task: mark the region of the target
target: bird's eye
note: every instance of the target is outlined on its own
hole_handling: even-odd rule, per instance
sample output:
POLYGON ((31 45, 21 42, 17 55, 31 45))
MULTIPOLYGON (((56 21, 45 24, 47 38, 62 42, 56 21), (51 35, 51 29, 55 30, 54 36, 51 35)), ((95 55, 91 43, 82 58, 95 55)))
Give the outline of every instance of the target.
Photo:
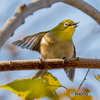
POLYGON ((68 23, 66 21, 64 24, 64 27, 67 27, 68 25, 68 23))

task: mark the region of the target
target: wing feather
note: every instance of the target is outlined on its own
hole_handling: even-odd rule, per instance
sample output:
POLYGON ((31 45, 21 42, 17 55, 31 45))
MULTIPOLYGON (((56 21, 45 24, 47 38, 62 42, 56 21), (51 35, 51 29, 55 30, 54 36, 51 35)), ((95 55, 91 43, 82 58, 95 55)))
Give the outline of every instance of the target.
POLYGON ((33 51, 36 51, 40 53, 40 44, 42 37, 48 32, 42 32, 40 33, 34 34, 26 37, 20 40, 18 40, 12 43, 13 45, 18 46, 24 49, 24 48, 29 49, 33 51))

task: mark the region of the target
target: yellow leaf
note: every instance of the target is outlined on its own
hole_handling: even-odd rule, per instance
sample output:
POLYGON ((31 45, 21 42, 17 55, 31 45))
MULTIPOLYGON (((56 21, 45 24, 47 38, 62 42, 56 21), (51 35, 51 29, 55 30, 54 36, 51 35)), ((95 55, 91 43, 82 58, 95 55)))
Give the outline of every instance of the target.
POLYGON ((37 100, 44 97, 48 97, 53 99, 55 100, 59 100, 59 99, 55 91, 57 89, 60 87, 64 87, 65 89, 65 87, 61 85, 57 78, 52 75, 52 74, 48 72, 46 73, 45 74, 42 79, 40 79, 32 80, 31 78, 23 79, 18 79, 13 81, 13 82, 3 85, 0 86, 0 88, 3 88, 11 91, 16 94, 23 99, 28 100, 30 100, 37 99, 37 100))
POLYGON ((84 95, 86 93, 91 93, 91 91, 87 88, 82 88, 79 93, 78 91, 77 93, 77 90, 73 88, 74 89, 69 89, 66 91, 58 95, 60 98, 64 98, 65 99, 64 97, 66 97, 66 100, 67 100, 67 97, 71 99, 69 100, 93 100, 92 97, 94 96, 84 95), (71 93, 72 91, 74 94, 73 96, 71 93), (78 94, 80 93, 81 95, 78 94), (81 94, 84 93, 83 95, 81 94), (76 92, 76 96, 75 94, 76 92))
POLYGON ((53 93, 49 90, 48 91, 47 85, 48 87, 48 83, 43 81, 43 79, 32 80, 29 78, 27 79, 19 79, 5 85, 1 85, 0 88, 3 88, 11 91, 16 94, 23 99, 28 100, 32 100, 36 98, 37 98, 46 97, 44 96, 52 97, 53 93))
POLYGON ((92 72, 95 78, 100 82, 100 75, 97 75, 97 76, 92 72))
POLYGON ((62 87, 66 89, 67 91, 67 88, 65 86, 61 85, 58 79, 50 73, 48 72, 46 72, 43 77, 43 79, 47 82, 49 82, 47 83, 51 86, 48 86, 49 90, 51 90, 53 92, 60 87, 62 87))
POLYGON ((49 83, 48 89, 53 92, 61 86, 61 85, 57 78, 52 75, 51 73, 47 72, 46 72, 43 77, 44 80, 49 83))
POLYGON ((48 72, 46 72, 43 77, 43 79, 49 83, 49 85, 61 86, 59 85, 61 85, 57 78, 50 73, 48 72))

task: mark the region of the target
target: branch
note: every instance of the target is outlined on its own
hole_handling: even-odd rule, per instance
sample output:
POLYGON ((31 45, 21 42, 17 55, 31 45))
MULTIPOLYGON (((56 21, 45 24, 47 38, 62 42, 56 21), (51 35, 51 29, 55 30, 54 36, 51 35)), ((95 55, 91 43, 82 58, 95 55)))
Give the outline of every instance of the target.
POLYGON ((86 79, 86 77, 90 69, 88 69, 85 76, 78 89, 77 91, 78 93, 83 83, 86 79))
POLYGON ((4 71, 19 70, 35 70, 44 69, 49 70, 54 69, 69 68, 86 68, 93 69, 91 68, 100 69, 100 60, 96 59, 85 59, 77 58, 73 58, 71 59, 64 60, 62 59, 52 59, 40 60, 42 59, 38 60, 40 59, 36 60, 17 60, 13 61, 15 60, 9 61, 4 61, 0 62, 0 71, 4 71))
POLYGON ((15 29, 19 26, 24 23, 24 19, 29 15, 30 15, 37 10, 42 8, 49 7, 54 3, 57 2, 63 2, 73 6, 81 10, 90 16, 99 24, 100 24, 100 12, 93 7, 82 0, 34 0, 34 1, 27 5, 24 4, 17 8, 17 9, 14 16, 11 18, 7 20, 7 21, 0 31, 0 48, 1 48, 3 44, 4 44, 7 39, 13 35, 15 29))

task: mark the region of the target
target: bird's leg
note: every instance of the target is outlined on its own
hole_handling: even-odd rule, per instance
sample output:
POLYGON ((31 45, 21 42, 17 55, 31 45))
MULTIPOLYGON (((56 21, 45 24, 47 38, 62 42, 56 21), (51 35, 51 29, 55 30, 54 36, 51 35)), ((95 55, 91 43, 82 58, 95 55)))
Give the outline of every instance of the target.
POLYGON ((65 60, 68 58, 66 57, 61 58, 64 60, 65 60))

